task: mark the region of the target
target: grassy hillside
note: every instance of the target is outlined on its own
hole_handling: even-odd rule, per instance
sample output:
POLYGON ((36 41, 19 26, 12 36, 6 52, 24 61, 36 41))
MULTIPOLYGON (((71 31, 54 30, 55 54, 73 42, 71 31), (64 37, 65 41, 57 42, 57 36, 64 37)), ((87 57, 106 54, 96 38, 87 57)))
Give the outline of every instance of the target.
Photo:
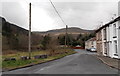
MULTIPOLYGON (((23 51, 28 50, 28 30, 27 30, 16 25, 6 21, 4 18, 0 17, 0 22, 1 20, 0 25, 1 27, 2 25, 2 47, 3 53, 8 50, 9 50, 10 53, 10 50, 22 50, 23 51)), ((42 38, 41 39, 42 36, 35 34, 32 33, 32 46, 34 47, 40 44, 40 42, 42 38)))

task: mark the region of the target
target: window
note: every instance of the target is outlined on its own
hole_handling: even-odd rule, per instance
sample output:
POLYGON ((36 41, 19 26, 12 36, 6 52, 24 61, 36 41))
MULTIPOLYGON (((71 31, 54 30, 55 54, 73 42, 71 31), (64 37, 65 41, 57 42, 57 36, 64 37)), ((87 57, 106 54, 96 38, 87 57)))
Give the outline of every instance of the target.
POLYGON ((115 49, 114 47, 115 51, 115 54, 113 55, 118 55, 117 43, 116 39, 114 42, 115 49))
POLYGON ((113 36, 114 34, 113 38, 114 38, 118 37, 116 35, 116 24, 113 24, 113 36))
POLYGON ((104 46, 104 54, 108 55, 107 54, 107 43, 105 41, 104 46))
POLYGON ((93 46, 93 42, 92 40, 92 44, 93 46))
POLYGON ((106 31, 106 27, 103 31, 104 35, 104 40, 106 40, 107 36, 106 31))

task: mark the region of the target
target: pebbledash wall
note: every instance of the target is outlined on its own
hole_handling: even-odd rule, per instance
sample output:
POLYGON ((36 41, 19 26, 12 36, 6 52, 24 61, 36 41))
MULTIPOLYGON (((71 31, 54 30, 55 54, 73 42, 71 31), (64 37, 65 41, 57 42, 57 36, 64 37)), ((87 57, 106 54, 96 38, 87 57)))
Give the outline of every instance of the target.
POLYGON ((98 29, 96 31, 96 42, 97 46, 96 44, 98 54, 101 55, 108 56, 112 58, 120 58, 120 3, 119 1, 118 8, 118 13, 116 17, 112 18, 112 20, 108 23, 104 25, 98 29))

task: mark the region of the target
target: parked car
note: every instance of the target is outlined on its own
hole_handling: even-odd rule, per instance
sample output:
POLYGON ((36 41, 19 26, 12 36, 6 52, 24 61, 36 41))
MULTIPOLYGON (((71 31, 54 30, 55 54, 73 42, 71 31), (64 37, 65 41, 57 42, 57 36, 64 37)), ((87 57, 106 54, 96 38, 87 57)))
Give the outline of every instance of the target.
POLYGON ((96 48, 90 48, 91 53, 92 52, 96 52, 96 48))
POLYGON ((90 49, 85 49, 88 51, 90 51, 90 49))

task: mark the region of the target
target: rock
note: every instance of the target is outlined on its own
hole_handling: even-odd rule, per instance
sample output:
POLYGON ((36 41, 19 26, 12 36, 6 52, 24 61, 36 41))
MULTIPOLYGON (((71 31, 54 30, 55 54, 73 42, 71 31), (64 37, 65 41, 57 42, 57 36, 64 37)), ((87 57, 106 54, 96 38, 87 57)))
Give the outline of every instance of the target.
POLYGON ((69 52, 64 52, 67 53, 69 52))
POLYGON ((5 58, 4 61, 10 61, 10 58, 5 58))
POLYGON ((49 57, 46 55, 37 55, 33 57, 36 59, 45 58, 49 57))
POLYGON ((10 58, 10 60, 16 61, 16 58, 10 58))
POLYGON ((21 59, 24 60, 28 60, 30 58, 26 56, 21 56, 21 59))
POLYGON ((16 61, 16 58, 5 58, 4 61, 16 61))
POLYGON ((41 57, 41 55, 37 55, 33 57, 36 59, 40 59, 41 57))
POLYGON ((45 58, 49 57, 47 55, 43 55, 44 59, 45 58))

